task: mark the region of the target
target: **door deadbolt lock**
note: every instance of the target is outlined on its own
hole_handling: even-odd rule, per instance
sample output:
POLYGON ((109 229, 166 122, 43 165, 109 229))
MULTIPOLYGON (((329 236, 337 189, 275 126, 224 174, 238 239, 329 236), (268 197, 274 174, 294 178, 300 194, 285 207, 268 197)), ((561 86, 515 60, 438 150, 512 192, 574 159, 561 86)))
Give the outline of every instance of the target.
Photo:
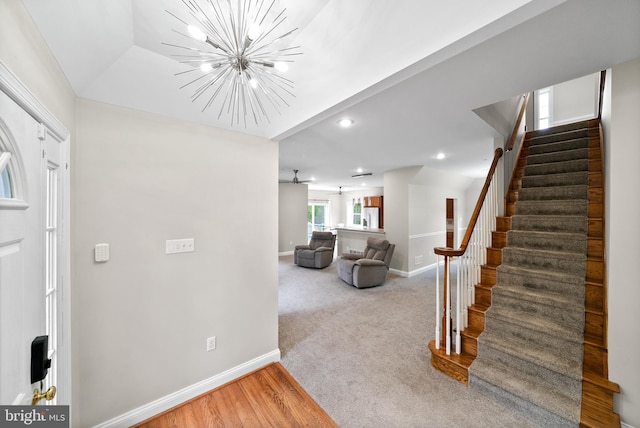
POLYGON ((39 389, 34 389, 34 394, 32 400, 32 405, 35 405, 44 398, 48 401, 52 400, 55 397, 56 393, 56 388, 55 386, 51 386, 51 387, 46 390, 48 391, 42 392, 41 393, 39 389))

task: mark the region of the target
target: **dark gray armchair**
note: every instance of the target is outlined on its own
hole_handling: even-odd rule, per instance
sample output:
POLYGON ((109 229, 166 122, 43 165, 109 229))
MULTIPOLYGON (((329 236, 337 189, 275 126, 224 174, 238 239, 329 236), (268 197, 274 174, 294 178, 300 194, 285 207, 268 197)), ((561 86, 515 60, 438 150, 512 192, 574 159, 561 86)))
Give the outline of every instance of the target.
POLYGON ((390 244, 388 240, 373 238, 369 237, 363 255, 344 253, 338 262, 338 276, 345 282, 358 288, 367 288, 382 285, 385 281, 396 244, 390 244))
POLYGON ((313 231, 308 245, 296 245, 294 252, 294 263, 300 266, 312 268, 324 268, 328 266, 332 263, 336 237, 332 232, 327 232, 313 231))

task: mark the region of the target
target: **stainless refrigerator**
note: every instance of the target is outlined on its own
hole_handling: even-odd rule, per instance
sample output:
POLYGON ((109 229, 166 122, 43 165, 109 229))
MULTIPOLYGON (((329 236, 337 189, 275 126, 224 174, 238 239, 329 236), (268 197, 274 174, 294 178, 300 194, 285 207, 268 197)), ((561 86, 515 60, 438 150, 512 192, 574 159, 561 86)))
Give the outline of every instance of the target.
POLYGON ((362 224, 363 228, 374 229, 379 229, 379 208, 375 207, 363 207, 362 210, 362 224))

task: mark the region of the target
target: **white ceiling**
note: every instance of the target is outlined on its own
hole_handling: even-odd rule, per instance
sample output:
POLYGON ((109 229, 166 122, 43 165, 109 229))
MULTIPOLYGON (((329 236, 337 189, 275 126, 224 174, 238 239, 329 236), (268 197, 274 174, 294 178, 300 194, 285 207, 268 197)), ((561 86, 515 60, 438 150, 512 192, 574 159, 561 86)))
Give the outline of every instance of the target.
POLYGON ((295 83, 295 99, 280 114, 270 113, 270 124, 231 125, 228 116, 217 120, 218 113, 191 102, 189 93, 179 89, 181 83, 174 74, 184 69, 161 43, 176 40, 176 21, 164 9, 179 12, 182 6, 181 0, 22 0, 79 97, 108 103, 280 140, 280 179, 291 179, 295 168, 301 181, 315 176, 315 187, 347 190, 361 186, 382 186, 383 171, 414 165, 424 165, 473 177, 485 175, 493 149, 493 138, 499 134, 474 114, 472 110, 526 92, 604 69, 621 62, 640 57, 640 0, 505 0, 444 2, 440 0, 275 0, 280 8, 286 8, 287 28, 298 27, 291 42, 300 45, 303 52, 290 67, 289 76, 295 83), (336 121, 345 115, 356 120, 350 129, 338 128, 336 121), (365 180, 350 179, 358 167, 374 174, 365 180), (436 152, 444 152, 448 157, 441 162, 434 159, 436 152))

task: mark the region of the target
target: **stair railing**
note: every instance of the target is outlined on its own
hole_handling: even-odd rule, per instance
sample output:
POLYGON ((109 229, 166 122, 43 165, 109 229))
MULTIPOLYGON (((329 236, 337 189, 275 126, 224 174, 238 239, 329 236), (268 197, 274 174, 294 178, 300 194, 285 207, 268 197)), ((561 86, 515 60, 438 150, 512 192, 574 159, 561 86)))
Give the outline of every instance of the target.
MULTIPOLYGON (((459 248, 439 247, 433 248, 437 257, 436 290, 436 316, 435 343, 436 349, 440 349, 443 339, 446 354, 450 355, 452 343, 452 330, 450 264, 457 257, 456 294, 456 306, 455 353, 461 354, 461 332, 468 327, 468 313, 467 308, 475 303, 475 285, 481 282, 481 266, 486 263, 487 248, 492 245, 492 233, 495 229, 497 216, 501 207, 501 196, 505 194, 504 174, 495 175, 500 160, 504 152, 502 148, 497 148, 494 153, 494 157, 470 220, 459 248), (440 255, 444 257, 443 303, 440 302, 440 255), (440 312, 442 306, 442 317, 440 312)), ((507 151, 511 151, 518 144, 518 153, 521 148, 525 130, 524 121, 526 107, 529 100, 529 93, 522 96, 514 128, 506 146, 507 151)), ((508 170, 515 170, 515 161, 508 166, 508 170)))
POLYGON ((499 161, 503 154, 503 148, 497 148, 489 171, 462 241, 459 248, 439 247, 433 248, 437 258, 437 267, 440 263, 440 256, 444 257, 443 320, 440 314, 440 291, 439 267, 436 276, 436 349, 440 349, 442 338, 441 332, 444 324, 444 338, 447 356, 451 352, 452 329, 450 268, 450 261, 457 257, 456 316, 456 326, 455 347, 457 355, 461 353, 461 341, 460 334, 468 325, 468 321, 466 308, 474 303, 474 287, 480 280, 480 266, 486 263, 486 248, 491 245, 491 235, 495 227, 495 220, 499 207, 499 191, 501 187, 500 174, 495 175, 499 161))

